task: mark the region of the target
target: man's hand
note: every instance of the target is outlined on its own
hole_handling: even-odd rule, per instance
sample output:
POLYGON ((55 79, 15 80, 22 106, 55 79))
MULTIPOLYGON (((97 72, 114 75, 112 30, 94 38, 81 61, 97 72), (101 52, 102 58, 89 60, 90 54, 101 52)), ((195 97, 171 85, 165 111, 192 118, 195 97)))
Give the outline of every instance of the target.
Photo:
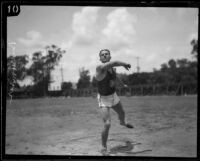
POLYGON ((131 68, 131 65, 129 64, 125 64, 124 67, 127 71, 128 70, 131 68))

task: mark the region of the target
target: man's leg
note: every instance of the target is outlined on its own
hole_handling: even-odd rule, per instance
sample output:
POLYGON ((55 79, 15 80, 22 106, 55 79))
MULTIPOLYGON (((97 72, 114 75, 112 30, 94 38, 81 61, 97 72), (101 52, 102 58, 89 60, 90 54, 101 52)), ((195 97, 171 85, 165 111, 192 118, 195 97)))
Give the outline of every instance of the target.
POLYGON ((101 112, 104 125, 101 135, 102 145, 102 149, 103 151, 107 151, 107 141, 110 127, 111 123, 110 112, 110 108, 108 107, 99 107, 101 108, 101 112))
POLYGON ((119 122, 120 120, 120 125, 125 126, 129 128, 133 128, 134 127, 130 124, 126 123, 125 118, 125 113, 121 103, 120 101, 119 103, 113 106, 112 105, 112 109, 118 114, 119 122))

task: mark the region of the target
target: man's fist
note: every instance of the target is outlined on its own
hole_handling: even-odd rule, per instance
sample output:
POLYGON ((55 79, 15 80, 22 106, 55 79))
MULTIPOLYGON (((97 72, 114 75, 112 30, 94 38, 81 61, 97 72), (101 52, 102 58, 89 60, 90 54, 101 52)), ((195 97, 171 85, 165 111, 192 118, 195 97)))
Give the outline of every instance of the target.
POLYGON ((129 70, 131 67, 131 65, 129 64, 125 64, 124 66, 126 70, 129 70))

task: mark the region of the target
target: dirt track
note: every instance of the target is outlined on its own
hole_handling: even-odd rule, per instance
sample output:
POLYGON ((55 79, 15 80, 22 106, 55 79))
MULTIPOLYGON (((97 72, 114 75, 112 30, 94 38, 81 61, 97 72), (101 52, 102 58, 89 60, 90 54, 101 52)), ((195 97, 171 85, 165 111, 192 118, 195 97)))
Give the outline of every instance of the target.
MULTIPOLYGON (((98 112, 96 99, 92 98, 73 98, 69 99, 57 98, 49 99, 13 100, 11 104, 7 101, 6 128, 6 154, 17 154, 62 155, 101 155, 99 151, 101 146, 100 135, 102 124, 101 118, 98 112)), ((127 116, 128 121, 133 123, 135 127, 134 130, 119 126, 116 114, 112 110, 112 123, 109 137, 108 146, 110 150, 110 155, 150 156, 185 157, 196 157, 197 139, 197 96, 179 97, 165 97, 121 97, 127 116)))

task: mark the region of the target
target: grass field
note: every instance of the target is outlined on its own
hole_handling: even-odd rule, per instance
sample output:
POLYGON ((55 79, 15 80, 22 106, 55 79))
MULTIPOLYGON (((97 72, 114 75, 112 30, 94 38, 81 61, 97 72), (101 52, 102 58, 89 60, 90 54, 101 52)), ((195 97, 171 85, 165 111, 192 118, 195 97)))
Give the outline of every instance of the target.
MULTIPOLYGON (((66 155, 101 155, 99 152, 101 146, 100 133, 103 126, 96 98, 89 97, 87 98, 49 98, 12 100, 12 102, 7 101, 6 124, 6 154, 13 154, 66 155)), ((108 146, 113 155, 148 156, 187 157, 196 157, 197 149, 197 96, 148 96, 144 97, 120 97, 126 113, 126 119, 136 127, 132 130, 120 126, 116 114, 111 110, 111 119, 112 117, 108 146), (129 145, 126 144, 129 139, 129 145)))

